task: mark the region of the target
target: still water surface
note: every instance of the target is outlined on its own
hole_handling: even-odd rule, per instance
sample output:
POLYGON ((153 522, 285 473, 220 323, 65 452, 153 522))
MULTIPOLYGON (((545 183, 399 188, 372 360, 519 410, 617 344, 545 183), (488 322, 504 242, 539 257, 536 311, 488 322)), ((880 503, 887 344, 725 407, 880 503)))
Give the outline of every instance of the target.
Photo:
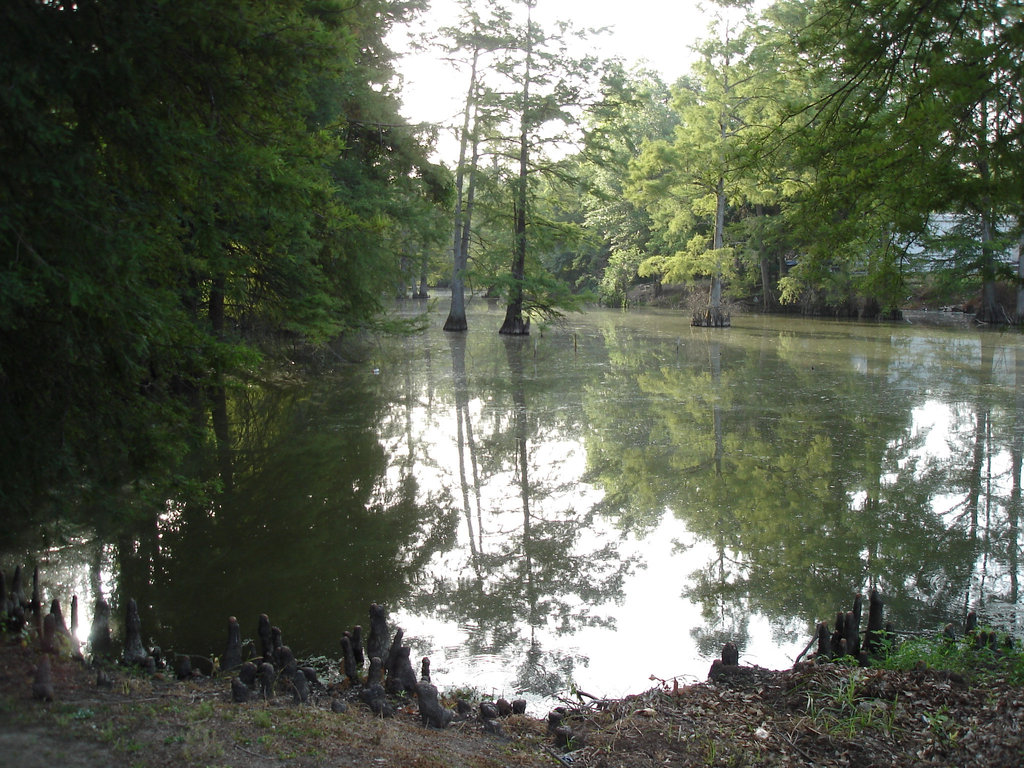
POLYGON ((452 336, 439 330, 447 307, 438 305, 425 334, 376 342, 357 363, 317 377, 281 377, 229 393, 230 448, 210 462, 225 486, 212 507, 173 501, 133 529, 115 534, 87 534, 54 548, 40 560, 47 597, 139 601, 145 633, 165 648, 220 655, 229 614, 253 637, 259 612, 267 612, 298 656, 338 656, 341 630, 366 621, 368 603, 382 602, 418 657, 427 655, 438 686, 471 685, 494 695, 525 695, 535 703, 575 685, 597 696, 643 691, 656 678, 701 679, 726 640, 738 643, 742 662, 786 667, 805 646, 815 623, 849 607, 853 594, 877 585, 896 628, 931 629, 962 618, 969 607, 1019 632, 1021 454, 1024 449, 1024 347, 1018 334, 911 323, 872 325, 756 316, 735 317, 731 329, 695 329, 680 313, 593 311, 516 340, 496 335, 504 311, 478 300, 470 306, 470 333, 452 336))

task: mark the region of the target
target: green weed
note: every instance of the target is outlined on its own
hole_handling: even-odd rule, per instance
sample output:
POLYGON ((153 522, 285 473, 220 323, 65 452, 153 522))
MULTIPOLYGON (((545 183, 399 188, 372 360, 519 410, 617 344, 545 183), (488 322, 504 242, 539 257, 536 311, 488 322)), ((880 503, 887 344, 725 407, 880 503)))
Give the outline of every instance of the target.
POLYGON ((936 712, 926 714, 922 716, 932 733, 940 743, 955 743, 959 736, 959 731, 954 720, 950 716, 948 706, 943 706, 936 712))
POLYGON ((273 727, 271 712, 264 710, 259 710, 253 713, 253 723, 256 727, 263 728, 269 728, 273 727))
POLYGON ((862 670, 853 668, 847 676, 840 679, 834 690, 816 695, 808 693, 806 711, 827 732, 849 738, 865 730, 879 731, 887 735, 891 734, 895 727, 897 703, 862 695, 858 690, 865 676, 862 670))
POLYGON ((472 686, 460 686, 445 689, 442 694, 442 698, 447 701, 454 702, 459 699, 466 701, 472 704, 476 704, 483 700, 493 698, 489 695, 485 696, 481 690, 472 686))
POLYGON ((205 720, 211 718, 216 714, 217 708, 213 701, 202 701, 186 712, 189 720, 196 721, 205 720))
POLYGON ((888 644, 883 647, 883 654, 873 665, 886 669, 905 671, 924 668, 960 674, 981 681, 990 676, 999 676, 1016 685, 1024 684, 1024 651, 1004 635, 996 635, 985 630, 981 630, 957 641, 943 636, 915 638, 898 644, 888 644), (988 637, 995 637, 995 642, 986 642, 988 637))
POLYGON ((705 757, 707 766, 713 766, 716 760, 717 754, 715 743, 710 740, 707 744, 705 757))
POLYGON ((95 715, 94 711, 87 707, 73 707, 63 709, 63 711, 55 711, 54 716, 55 721, 62 727, 66 727, 75 721, 83 721, 92 719, 95 715))

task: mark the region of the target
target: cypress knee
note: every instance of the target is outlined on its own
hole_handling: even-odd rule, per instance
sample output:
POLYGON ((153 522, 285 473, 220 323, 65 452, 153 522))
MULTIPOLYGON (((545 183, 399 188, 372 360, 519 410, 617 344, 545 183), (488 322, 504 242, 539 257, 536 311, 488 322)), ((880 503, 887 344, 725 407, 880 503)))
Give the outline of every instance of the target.
POLYGON ((965 623, 965 628, 964 630, 965 634, 969 634, 977 629, 978 623, 978 618, 976 612, 972 610, 968 614, 965 623))
POLYGON ((437 688, 429 682, 424 680, 418 683, 415 688, 420 717, 423 724, 442 729, 447 727, 453 719, 453 713, 440 704, 437 688))
POLYGON ((372 659, 377 656, 382 663, 386 660, 389 647, 389 635, 387 627, 387 617, 384 608, 376 603, 370 605, 370 627, 366 645, 366 656, 372 659))
POLYGON ((271 624, 267 614, 260 614, 258 621, 258 625, 257 634, 260 640, 261 646, 261 652, 264 662, 269 662, 273 660, 273 649, 271 624))
POLYGON ((821 621, 817 626, 816 637, 817 635, 817 644, 816 657, 824 659, 830 658, 831 648, 831 639, 827 624, 821 621))
POLYGON ((855 657, 859 655, 860 649, 859 623, 856 619, 855 613, 852 610, 846 613, 845 626, 845 636, 848 655, 855 657))
POLYGON ((241 666, 242 662, 241 649, 241 641, 240 628, 236 617, 232 616, 228 620, 228 637, 227 644, 221 665, 222 671, 228 671, 233 670, 241 666))
POLYGON ((353 654, 358 668, 361 669, 365 662, 362 644, 362 629, 361 625, 356 625, 353 629, 351 637, 353 654))
POLYGON ((865 649, 870 654, 875 654, 879 652, 881 648, 881 633, 883 630, 883 603, 876 589, 872 589, 869 595, 869 612, 867 630, 865 638, 865 649))
POLYGON ((110 605, 101 597, 96 604, 89 640, 93 659, 109 659, 113 653, 113 646, 110 631, 110 605))
POLYGON ((346 635, 342 635, 341 643, 343 658, 343 670, 346 677, 353 685, 358 684, 359 680, 352 642, 351 638, 346 635))
POLYGON ((729 641, 723 646, 721 658, 723 665, 732 666, 738 666, 739 659, 738 649, 734 642, 729 641))
POLYGON ((126 624, 123 657, 126 664, 145 667, 147 655, 142 642, 141 622, 137 604, 134 598, 129 598, 126 614, 126 624))
POLYGON ((845 630, 845 614, 842 612, 837 612, 834 628, 831 639, 832 658, 841 658, 845 653, 845 639, 846 635, 845 630))

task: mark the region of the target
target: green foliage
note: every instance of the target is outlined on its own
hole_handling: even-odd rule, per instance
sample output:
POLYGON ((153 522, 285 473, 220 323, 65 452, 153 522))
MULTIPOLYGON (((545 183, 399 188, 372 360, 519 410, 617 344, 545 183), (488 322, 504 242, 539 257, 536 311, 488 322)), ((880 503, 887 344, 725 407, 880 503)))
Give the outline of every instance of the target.
MULTIPOLYGON (((777 195, 755 160, 755 150, 764 132, 765 113, 776 86, 769 69, 754 54, 751 18, 735 16, 724 10, 715 15, 714 36, 701 45, 700 58, 687 78, 681 79, 672 90, 672 107, 679 121, 672 138, 648 142, 632 165, 632 180, 627 192, 633 201, 647 209, 655 225, 664 232, 665 247, 643 263, 639 274, 655 276, 666 282, 690 282, 704 277, 716 282, 734 280, 740 273, 741 242, 727 240, 726 224, 740 214, 753 212, 744 204, 769 202, 777 195)), ((717 303, 717 292, 713 289, 712 303, 717 303)), ((733 235, 743 231, 733 228, 733 235)))
POLYGON ((421 6, 420 2, 347 4, 336 0, 154 4, 82 2, 71 5, 17 1, 0 10, 0 72, 8 85, 0 95, 0 412, 0 429, 8 436, 0 456, 0 504, 17 516, 107 498, 130 482, 159 496, 189 444, 204 434, 206 387, 251 366, 257 358, 244 339, 255 333, 290 333, 317 343, 359 325, 378 313, 380 288, 393 280, 400 211, 420 210, 410 223, 418 249, 433 238, 429 208, 445 202, 446 174, 425 161, 426 147, 397 117, 397 99, 387 86, 394 74, 383 38, 391 24, 421 6))
POLYGON ((562 281, 556 279, 538 267, 528 270, 523 280, 517 280, 507 273, 498 274, 491 282, 491 288, 499 296, 507 300, 513 296, 521 297, 524 317, 534 320, 550 320, 564 317, 567 312, 581 311, 588 300, 592 300, 592 295, 585 293, 573 293, 568 285, 562 281))
POLYGON ((636 248, 631 248, 623 251, 613 251, 609 257, 607 266, 600 283, 599 295, 602 303, 608 305, 625 305, 627 301, 627 291, 637 278, 642 258, 640 251, 636 248))
MULTIPOLYGON (((601 98, 587 109, 585 148, 564 165, 574 177, 538 189, 550 219, 575 224, 584 235, 554 252, 544 265, 578 287, 597 288, 610 268, 605 293, 619 280, 611 254, 637 248, 644 258, 635 278, 687 282, 722 277, 743 298, 759 292, 764 309, 787 305, 809 311, 897 310, 923 281, 959 283, 961 292, 1014 280, 1005 241, 1017 237, 1012 218, 1020 216, 1020 104, 1015 61, 1020 58, 1019 11, 1004 4, 877 0, 852 6, 840 0, 782 0, 755 19, 746 3, 717 4, 709 37, 698 45, 699 59, 668 93, 655 76, 608 63, 601 72, 601 98), (917 248, 927 236, 930 216, 952 212, 977 227, 960 245, 949 240, 926 261, 917 248)), ((985 307, 988 320, 1005 318, 995 307, 985 307)))
POLYGON ((854 663, 844 671, 840 672, 833 689, 809 693, 807 700, 808 713, 826 732, 840 735, 845 738, 852 738, 868 730, 876 730, 888 735, 894 731, 898 711, 897 702, 882 700, 864 692, 865 684, 864 672, 854 663))
POLYGON ((981 683, 989 676, 1000 677, 1015 685, 1024 684, 1024 653, 1019 644, 1003 634, 982 628, 961 639, 955 640, 939 634, 909 639, 902 642, 890 642, 885 645, 883 656, 873 664, 886 669, 909 670, 924 667, 930 669, 957 673, 972 678, 981 683), (993 642, 988 642, 991 635, 993 642))
MULTIPOLYGON (((1020 55, 1019 12, 991 2, 966 6, 959 2, 905 3, 884 0, 854 5, 826 0, 810 4, 788 3, 780 7, 803 10, 805 20, 790 49, 804 59, 808 98, 793 102, 789 111, 799 128, 799 153, 814 175, 794 208, 794 223, 820 241, 863 242, 876 241, 853 258, 883 264, 889 276, 877 275, 890 297, 902 292, 890 260, 875 258, 889 230, 911 235, 922 232, 923 218, 934 211, 978 217, 992 225, 1004 214, 1020 215, 1021 203, 1019 190, 1020 144, 1015 138, 1022 115, 1013 60, 1020 55)), ((977 239, 982 258, 961 261, 959 267, 973 274, 977 283, 991 284, 998 278, 991 230, 982 230, 977 239)), ((983 315, 995 320, 995 307, 986 306, 983 315)))
MULTIPOLYGON (((489 296, 496 290, 507 302, 507 314, 501 333, 526 333, 525 313, 559 314, 577 304, 573 301, 555 306, 571 293, 552 284, 552 273, 531 275, 527 270, 542 262, 544 231, 552 222, 538 214, 534 192, 543 178, 558 175, 563 168, 549 157, 572 141, 579 111, 589 98, 587 82, 596 64, 594 57, 573 55, 571 41, 585 39, 587 33, 563 21, 546 30, 533 16, 533 2, 522 2, 518 13, 498 7, 485 24, 476 14, 467 20, 474 34, 457 37, 466 50, 472 52, 473 77, 464 110, 464 125, 457 187, 465 171, 477 180, 476 144, 478 140, 495 159, 488 183, 479 183, 480 205, 491 209, 491 222, 500 222, 498 242, 510 237, 511 264, 508 279, 500 278, 500 286, 489 279, 489 296), (478 77, 476 66, 480 53, 492 53, 488 68, 478 77), (472 161, 466 165, 466 135, 473 143, 472 161), (523 291, 530 291, 532 282, 532 300, 523 291)), ((455 228, 460 232, 468 217, 468 192, 465 211, 460 200, 455 228)), ((464 255, 461 244, 455 244, 456 269, 464 255)), ((496 274, 476 264, 471 268, 478 274, 496 274)), ((490 253, 502 253, 503 248, 491 248, 490 253)))
POLYGON ((647 141, 665 138, 671 134, 676 117, 668 105, 669 97, 668 87, 654 73, 640 69, 626 71, 620 63, 609 62, 601 69, 601 97, 588 109, 583 150, 563 164, 567 171, 543 191, 542 198, 553 219, 570 222, 578 228, 578 235, 568 247, 563 272, 578 289, 599 290, 603 301, 618 304, 622 302, 626 290, 637 278, 635 267, 629 275, 621 275, 622 257, 614 254, 645 253, 657 245, 653 234, 650 214, 623 193, 629 182, 629 167, 647 141))

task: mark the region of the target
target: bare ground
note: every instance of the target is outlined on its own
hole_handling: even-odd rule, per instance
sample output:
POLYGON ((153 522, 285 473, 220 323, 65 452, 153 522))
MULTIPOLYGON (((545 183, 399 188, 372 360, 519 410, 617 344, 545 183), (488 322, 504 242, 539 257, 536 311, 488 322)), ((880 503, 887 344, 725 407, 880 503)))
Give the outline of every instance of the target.
POLYGON ((438 731, 421 726, 415 701, 399 701, 395 718, 379 719, 354 699, 344 714, 331 711, 331 699, 351 697, 351 690, 324 688, 300 706, 286 690, 271 700, 233 703, 227 678, 204 678, 181 682, 115 670, 112 689, 96 687, 96 672, 78 661, 52 659, 53 701, 35 699, 32 684, 41 653, 23 641, 0 644, 0 762, 21 768, 196 765, 213 766, 406 766, 417 768, 568 765, 588 767, 644 768, 658 766, 1024 766, 1024 689, 991 674, 981 686, 962 676, 922 669, 906 673, 811 662, 783 672, 737 667, 715 681, 681 687, 671 682, 621 701, 587 701, 566 707, 561 738, 568 743, 557 749, 546 720, 515 715, 500 721, 500 734, 489 733, 476 717, 438 731))

